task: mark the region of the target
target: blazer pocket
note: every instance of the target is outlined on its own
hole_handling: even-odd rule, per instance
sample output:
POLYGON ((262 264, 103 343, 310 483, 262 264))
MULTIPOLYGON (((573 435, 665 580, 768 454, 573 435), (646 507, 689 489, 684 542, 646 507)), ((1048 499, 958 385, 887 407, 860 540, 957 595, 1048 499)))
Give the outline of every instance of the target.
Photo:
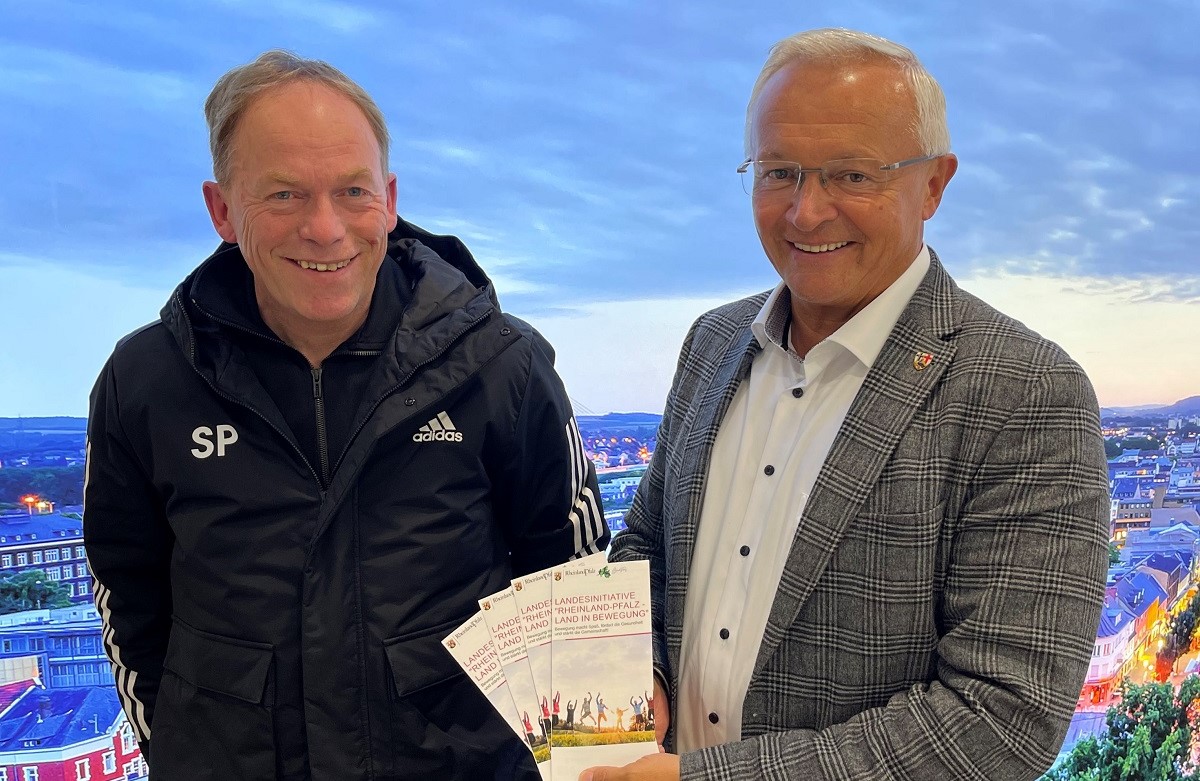
POLYGON ((231 638, 200 630, 175 617, 164 662, 164 673, 152 725, 151 764, 156 778, 203 779, 274 779, 276 775, 274 726, 271 707, 274 696, 272 675, 274 652, 270 644, 231 638))
POLYGON ((393 686, 395 710, 392 722, 393 772, 405 771, 413 777, 448 779, 505 779, 537 777, 531 753, 442 645, 440 641, 461 623, 461 618, 428 629, 386 640, 383 648, 393 686))

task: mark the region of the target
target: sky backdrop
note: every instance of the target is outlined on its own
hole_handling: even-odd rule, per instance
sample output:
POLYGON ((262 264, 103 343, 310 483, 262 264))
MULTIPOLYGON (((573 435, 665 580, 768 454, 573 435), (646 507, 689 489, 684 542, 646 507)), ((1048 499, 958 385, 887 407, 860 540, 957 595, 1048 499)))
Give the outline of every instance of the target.
POLYGON ((1200 52, 1194 44, 1200 13, 1194 0, 1009 2, 1001 4, 816 0, 800 3, 615 0, 474 3, 416 0, 371 3, 275 0, 141 3, 0 0, 0 416, 83 415, 94 376, 121 335, 156 318, 171 289, 218 244, 202 202, 200 184, 212 175, 201 103, 222 72, 276 46, 330 62, 361 83, 383 108, 392 132, 391 167, 399 177, 401 215, 429 230, 459 234, 494 279, 504 308, 531 321, 556 345, 559 369, 580 412, 659 411, 689 322, 710 306, 771 287, 777 280, 758 243, 737 175, 746 98, 771 43, 803 28, 844 25, 889 37, 914 49, 946 91, 952 144, 961 166, 925 236, 961 285, 1066 347, 1090 374, 1104 406, 1165 402, 1200 393, 1200 272, 1195 261, 1200 230, 1200 52))

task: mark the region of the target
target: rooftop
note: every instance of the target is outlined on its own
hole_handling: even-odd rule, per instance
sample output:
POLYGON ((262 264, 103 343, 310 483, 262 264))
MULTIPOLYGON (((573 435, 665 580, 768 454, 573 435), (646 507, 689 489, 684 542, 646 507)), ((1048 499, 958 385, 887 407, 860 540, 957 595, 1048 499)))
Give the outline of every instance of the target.
POLYGON ((0 752, 36 748, 62 748, 106 734, 116 722, 121 713, 115 687, 94 687, 45 689, 33 686, 30 681, 13 686, 27 686, 26 690, 9 709, 0 716, 0 752))
POLYGON ((30 515, 24 512, 16 514, 0 516, 0 546, 43 542, 82 541, 82 520, 74 517, 65 517, 58 512, 30 515))

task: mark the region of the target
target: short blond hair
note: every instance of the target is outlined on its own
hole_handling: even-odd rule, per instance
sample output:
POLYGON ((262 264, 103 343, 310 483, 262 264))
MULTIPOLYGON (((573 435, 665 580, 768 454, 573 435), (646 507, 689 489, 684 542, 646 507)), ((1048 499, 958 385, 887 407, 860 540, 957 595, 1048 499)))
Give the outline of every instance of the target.
POLYGON ((946 117, 945 96, 939 84, 910 49, 878 36, 842 28, 825 28, 801 32, 780 41, 773 46, 753 88, 747 108, 744 136, 745 154, 752 156, 753 115, 757 101, 767 81, 782 68, 793 62, 835 63, 864 61, 872 57, 881 58, 894 64, 900 69, 914 97, 915 109, 912 130, 923 154, 933 155, 950 153, 950 137, 946 117))
POLYGON ((204 109, 208 127, 214 178, 221 183, 229 177, 233 150, 232 139, 238 123, 251 103, 266 90, 297 81, 309 81, 327 86, 354 102, 364 114, 380 147, 382 172, 388 172, 389 136, 384 117, 378 106, 365 90, 339 70, 323 61, 302 58, 291 52, 276 49, 265 52, 251 62, 231 69, 218 80, 205 102, 204 109))

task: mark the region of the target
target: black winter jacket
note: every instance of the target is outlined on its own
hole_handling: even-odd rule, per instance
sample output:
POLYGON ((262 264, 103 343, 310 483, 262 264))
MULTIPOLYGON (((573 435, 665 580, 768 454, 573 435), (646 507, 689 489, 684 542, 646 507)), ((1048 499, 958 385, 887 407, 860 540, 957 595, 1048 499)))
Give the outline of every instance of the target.
MULTIPOLYGON (((529 325, 501 313, 485 276, 457 238, 432 236, 402 221, 390 237, 387 279, 400 281, 391 299, 405 302, 398 324, 383 344, 350 341, 334 352, 362 358, 338 364, 363 394, 325 468, 299 443, 274 394, 268 393, 229 324, 193 296, 203 274, 209 301, 214 279, 233 289, 247 274, 236 246, 224 245, 177 289, 158 321, 121 340, 91 393, 83 532, 120 698, 148 753, 152 779, 195 779, 536 779, 530 753, 438 642, 476 610, 476 599, 507 586, 510 578, 604 548, 609 540, 594 476, 546 342, 529 325)), ((313 406, 313 389, 306 385, 295 396, 313 406)), ((371 306, 390 299, 377 290, 371 306)))

